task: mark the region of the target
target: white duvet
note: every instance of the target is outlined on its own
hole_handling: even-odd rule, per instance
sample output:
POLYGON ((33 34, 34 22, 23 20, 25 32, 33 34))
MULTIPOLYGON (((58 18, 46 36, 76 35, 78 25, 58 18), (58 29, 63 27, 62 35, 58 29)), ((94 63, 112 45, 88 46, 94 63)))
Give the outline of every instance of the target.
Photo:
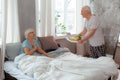
POLYGON ((31 77, 33 77, 34 80, 108 80, 109 77, 112 76, 112 80, 116 80, 118 75, 118 72, 116 66, 114 62, 111 58, 105 57, 101 57, 97 59, 87 58, 78 56, 70 52, 65 52, 64 54, 56 58, 50 58, 43 56, 34 56, 22 54, 16 57, 15 60, 15 64, 17 64, 17 66, 22 72, 31 77))

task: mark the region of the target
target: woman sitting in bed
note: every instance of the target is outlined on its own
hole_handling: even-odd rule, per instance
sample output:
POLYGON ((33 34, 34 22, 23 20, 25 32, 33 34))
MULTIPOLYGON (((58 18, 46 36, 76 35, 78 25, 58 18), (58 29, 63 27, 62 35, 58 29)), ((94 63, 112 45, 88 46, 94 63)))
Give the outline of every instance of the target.
POLYGON ((22 44, 21 54, 22 53, 26 53, 24 54, 30 55, 34 54, 36 52, 43 54, 48 57, 53 57, 49 55, 45 52, 45 51, 40 48, 40 45, 38 40, 36 40, 36 36, 35 35, 34 29, 30 29, 32 28, 28 29, 25 31, 25 35, 26 39, 22 44))

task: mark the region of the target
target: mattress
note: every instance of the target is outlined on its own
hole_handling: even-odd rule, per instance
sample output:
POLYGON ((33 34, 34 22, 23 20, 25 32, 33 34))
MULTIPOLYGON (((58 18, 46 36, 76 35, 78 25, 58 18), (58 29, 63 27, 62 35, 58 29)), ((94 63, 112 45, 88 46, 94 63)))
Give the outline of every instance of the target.
POLYGON ((5 72, 6 72, 17 79, 18 80, 34 80, 34 79, 26 75, 21 71, 20 71, 14 63, 13 61, 6 61, 4 65, 4 68, 5 72))

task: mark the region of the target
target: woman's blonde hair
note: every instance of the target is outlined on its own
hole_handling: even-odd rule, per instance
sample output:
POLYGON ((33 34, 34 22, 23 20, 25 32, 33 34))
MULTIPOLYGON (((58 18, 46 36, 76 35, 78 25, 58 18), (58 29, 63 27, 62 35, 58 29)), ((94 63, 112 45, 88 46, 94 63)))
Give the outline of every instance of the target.
POLYGON ((30 28, 26 30, 25 33, 25 38, 27 39, 28 38, 28 34, 31 32, 34 32, 34 29, 30 28))

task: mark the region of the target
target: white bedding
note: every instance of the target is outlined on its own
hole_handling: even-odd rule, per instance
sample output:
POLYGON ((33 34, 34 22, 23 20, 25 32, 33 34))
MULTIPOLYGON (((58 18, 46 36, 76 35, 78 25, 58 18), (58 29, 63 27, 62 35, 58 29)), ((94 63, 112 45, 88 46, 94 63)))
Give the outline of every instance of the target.
POLYGON ((16 65, 15 65, 13 61, 6 61, 4 65, 4 70, 12 76, 16 78, 18 80, 34 80, 34 79, 26 75, 20 70, 18 69, 16 65))
POLYGON ((15 63, 17 66, 22 72, 30 77, 31 77, 35 80, 106 80, 111 76, 112 76, 112 80, 116 80, 118 75, 117 67, 112 59, 112 58, 105 57, 101 57, 97 59, 96 59, 81 57, 71 53, 72 52, 65 52, 64 54, 56 58, 50 58, 43 56, 34 56, 22 54, 16 57, 15 59, 15 63))

